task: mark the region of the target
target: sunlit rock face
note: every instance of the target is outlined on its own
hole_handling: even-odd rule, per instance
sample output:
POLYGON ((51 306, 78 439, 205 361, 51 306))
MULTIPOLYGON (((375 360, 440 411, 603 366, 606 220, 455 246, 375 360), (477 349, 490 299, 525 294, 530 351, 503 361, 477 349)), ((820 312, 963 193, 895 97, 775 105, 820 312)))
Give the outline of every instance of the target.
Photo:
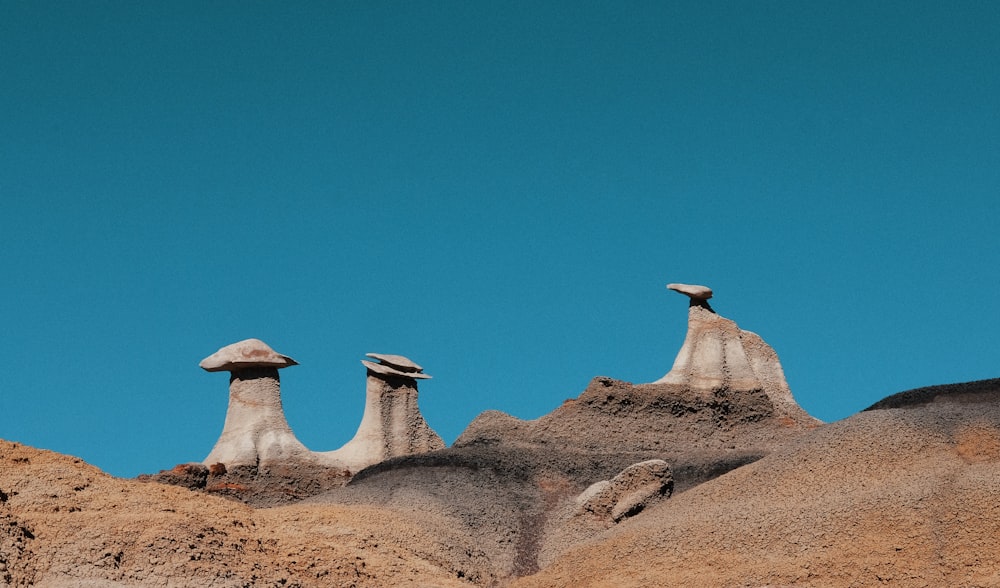
POLYGON ((653 384, 675 384, 707 397, 719 390, 726 390, 731 393, 763 391, 778 413, 802 422, 816 422, 794 400, 776 352, 760 337, 754 333, 740 329, 735 322, 719 315, 708 305, 707 300, 713 294, 708 287, 672 284, 667 287, 688 296, 691 300, 686 337, 670 371, 653 384))
POLYGON ((388 458, 426 452, 444 448, 444 442, 428 425, 419 410, 417 380, 430 378, 418 364, 401 355, 367 354, 374 361, 362 360, 367 370, 365 410, 357 432, 352 440, 339 449, 325 452, 312 452, 296 438, 287 421, 282 406, 278 369, 298 364, 292 358, 278 353, 258 339, 247 339, 222 348, 202 361, 199 366, 208 371, 231 371, 229 404, 222 434, 211 452, 202 463, 208 465, 223 464, 227 467, 244 466, 260 467, 304 464, 333 468, 351 474, 388 458))
POLYGON ((222 433, 213 449, 202 463, 209 465, 221 463, 227 466, 258 466, 283 463, 316 461, 310 451, 296 438, 287 421, 282 406, 278 369, 298 364, 292 358, 277 353, 259 339, 247 339, 222 348, 202 361, 199 366, 208 371, 230 371, 229 403, 222 433))
POLYGON ((362 360, 362 364, 367 368, 365 409, 358 429, 354 437, 340 449, 320 454, 322 459, 342 464, 349 471, 354 472, 389 458, 443 449, 445 445, 440 436, 429 427, 419 410, 417 380, 430 378, 420 366, 403 356, 371 353, 366 355, 378 362, 362 360))

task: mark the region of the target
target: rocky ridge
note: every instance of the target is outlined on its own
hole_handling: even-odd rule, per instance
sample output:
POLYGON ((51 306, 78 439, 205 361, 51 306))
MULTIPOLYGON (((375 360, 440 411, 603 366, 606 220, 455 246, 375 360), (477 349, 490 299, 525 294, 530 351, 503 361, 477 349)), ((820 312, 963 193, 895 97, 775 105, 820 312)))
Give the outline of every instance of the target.
POLYGON ((181 486, 239 500, 254 506, 270 506, 290 503, 343 485, 364 468, 393 457, 443 449, 445 443, 427 424, 419 410, 417 380, 430 378, 417 363, 400 355, 370 353, 361 362, 366 368, 366 402, 362 420, 354 437, 338 450, 319 452, 310 450, 298 440, 287 422, 282 404, 278 369, 299 364, 291 358, 278 353, 258 339, 248 339, 223 347, 198 364, 208 372, 230 371, 229 403, 222 433, 209 455, 200 463, 186 463, 142 479, 181 486))
MULTIPOLYGON (((580 395, 540 418, 528 422, 492 410, 479 416, 450 448, 438 449, 421 418, 383 419, 416 407, 415 382, 423 376, 421 367, 400 356, 372 354, 367 392, 380 416, 358 430, 411 431, 397 436, 421 440, 356 471, 326 465, 313 454, 245 463, 183 464, 151 478, 171 485, 112 478, 77 459, 0 441, 0 586, 375 586, 398 585, 429 586, 858 586, 890 583, 901 586, 1000 586, 998 551, 1000 493, 1000 379, 899 393, 844 421, 823 426, 795 404, 774 351, 758 337, 717 314, 706 302, 714 295, 708 287, 673 284, 668 287, 690 298, 688 334, 671 371, 659 381, 641 385, 599 376, 580 395)), ((233 371, 271 369, 276 384, 277 367, 215 362, 233 371)), ((293 365, 294 361, 271 350, 254 356, 293 365)), ((271 418, 266 427, 244 429, 243 442, 278 422, 271 418)), ((280 409, 278 388, 265 389, 280 409)))
POLYGON ((1000 586, 1000 380, 990 380, 979 383, 935 387, 937 401, 899 407, 875 408, 813 431, 762 459, 674 497, 625 522, 571 548, 536 575, 513 583, 516 587, 603 586, 904 586, 1000 586), (965 391, 972 386, 979 391, 972 397, 965 391))
POLYGON ((0 443, 0 586, 84 587, 145 586, 236 587, 259 586, 381 586, 389 577, 393 586, 468 586, 463 570, 476 567, 460 546, 465 538, 444 532, 429 533, 423 520, 407 513, 362 506, 322 507, 292 505, 276 509, 254 509, 240 502, 209 496, 180 487, 113 478, 78 459, 5 441, 0 443))
POLYGON ((634 464, 654 460, 663 465, 672 492, 681 492, 758 459, 820 425, 793 402, 775 353, 763 341, 698 303, 690 306, 688 335, 681 353, 694 357, 685 367, 701 378, 638 385, 605 377, 595 378, 583 393, 539 419, 526 421, 492 410, 477 417, 449 449, 388 459, 357 474, 347 486, 306 500, 313 504, 372 504, 439 513, 460 524, 492 563, 491 573, 499 580, 536 573, 568 546, 619 523, 666 494, 666 483, 640 497, 619 493, 607 509, 593 509, 584 517, 578 511, 577 498, 596 482, 617 479, 634 464), (704 340, 719 341, 725 361, 715 361, 704 340))

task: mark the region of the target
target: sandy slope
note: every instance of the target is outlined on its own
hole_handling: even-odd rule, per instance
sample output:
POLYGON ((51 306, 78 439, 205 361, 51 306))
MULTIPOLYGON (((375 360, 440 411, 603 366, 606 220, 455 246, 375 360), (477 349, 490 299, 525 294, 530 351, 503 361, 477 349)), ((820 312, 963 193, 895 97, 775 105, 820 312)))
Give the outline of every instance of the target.
POLYGON ((422 521, 389 510, 360 506, 295 506, 256 510, 239 503, 196 493, 178 487, 113 478, 77 459, 4 441, 0 448, 0 586, 373 586, 384 585, 461 586, 469 584, 456 578, 459 573, 435 554, 448 553, 456 538, 428 534, 422 521))
POLYGON ((392 506, 405 512, 435 514, 430 523, 443 522, 451 532, 464 534, 476 557, 472 568, 466 568, 467 562, 454 561, 453 566, 484 582, 501 582, 536 572, 569 546, 606 528, 611 521, 589 521, 573 515, 575 498, 592 483, 610 479, 634 463, 659 458, 671 464, 673 488, 679 492, 747 463, 815 429, 818 423, 803 412, 802 423, 779 410, 761 389, 738 391, 722 389, 700 394, 678 384, 634 384, 598 376, 579 397, 567 401, 551 413, 533 421, 524 421, 492 410, 479 416, 449 450, 391 459, 360 472, 349 485, 306 499, 314 504, 359 504, 392 506))
POLYGON ((685 492, 589 542, 572 549, 541 572, 514 584, 519 587, 590 586, 1000 586, 1000 385, 977 395, 943 393, 925 404, 895 403, 906 407, 867 411, 821 429, 760 460, 685 492))

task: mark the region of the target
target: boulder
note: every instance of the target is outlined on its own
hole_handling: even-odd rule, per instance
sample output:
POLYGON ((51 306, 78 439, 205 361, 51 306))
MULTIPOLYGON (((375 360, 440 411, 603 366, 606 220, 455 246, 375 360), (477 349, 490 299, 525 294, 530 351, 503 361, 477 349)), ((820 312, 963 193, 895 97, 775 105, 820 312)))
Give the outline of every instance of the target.
POLYGON ((713 294, 712 289, 706 286, 698 285, 693 285, 678 283, 672 283, 667 285, 668 289, 681 293, 689 297, 694 301, 696 300, 703 301, 712 298, 713 294))
POLYGON ((653 459, 634 464, 625 469, 613 478, 595 483, 582 492, 576 499, 578 514, 589 513, 603 519, 609 519, 616 523, 628 517, 634 516, 647 507, 663 498, 671 496, 673 488, 673 479, 670 467, 664 460, 653 459))

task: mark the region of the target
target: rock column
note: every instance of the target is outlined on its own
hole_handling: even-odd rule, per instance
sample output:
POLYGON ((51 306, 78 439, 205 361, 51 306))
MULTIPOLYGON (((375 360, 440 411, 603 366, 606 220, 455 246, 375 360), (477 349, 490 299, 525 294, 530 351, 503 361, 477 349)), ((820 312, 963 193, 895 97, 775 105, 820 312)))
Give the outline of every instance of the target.
POLYGON ((685 340, 670 371, 654 383, 682 385, 703 396, 710 397, 718 390, 727 390, 731 392, 763 391, 778 413, 801 423, 812 424, 819 422, 803 410, 793 398, 776 352, 757 334, 740 329, 736 323, 715 313, 708 303, 713 294, 711 289, 705 286, 681 284, 670 284, 666 287, 690 297, 688 328, 685 340))
POLYGON ((428 425, 419 410, 417 380, 430 378, 421 367, 403 356, 368 353, 368 357, 375 359, 379 362, 361 360, 367 369, 365 410, 359 427, 354 437, 340 449, 322 454, 325 459, 345 464, 352 473, 388 458, 443 449, 445 445, 443 441, 428 425))
POLYGON ((294 436, 284 414, 281 399, 278 369, 298 364, 289 357, 277 353, 260 340, 248 339, 223 348, 200 363, 200 367, 208 371, 230 371, 229 403, 223 430, 213 449, 203 462, 206 466, 223 462, 227 467, 240 466, 257 466, 296 461, 313 461, 312 453, 294 436))

